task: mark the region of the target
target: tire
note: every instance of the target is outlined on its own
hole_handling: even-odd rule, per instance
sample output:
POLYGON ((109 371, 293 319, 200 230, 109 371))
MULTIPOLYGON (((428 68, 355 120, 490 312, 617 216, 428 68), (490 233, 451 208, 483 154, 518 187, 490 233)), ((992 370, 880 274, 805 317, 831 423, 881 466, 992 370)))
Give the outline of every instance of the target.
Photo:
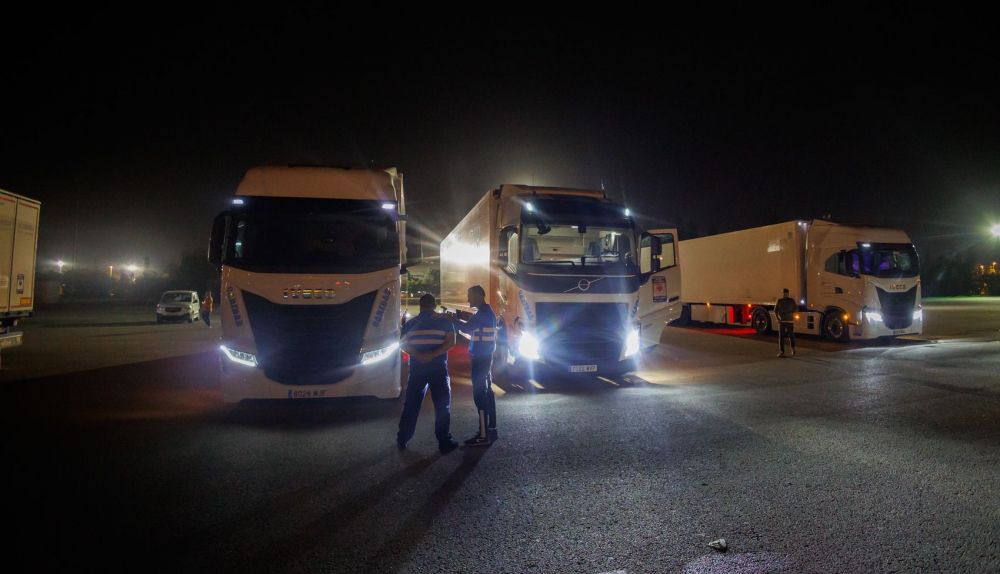
POLYGON ((770 314, 766 309, 758 308, 753 311, 751 322, 756 333, 762 335, 769 334, 772 330, 770 314))
POLYGON ((849 329, 842 317, 843 311, 836 309, 827 313, 824 317, 822 334, 824 338, 840 342, 848 342, 850 337, 849 333, 849 329))

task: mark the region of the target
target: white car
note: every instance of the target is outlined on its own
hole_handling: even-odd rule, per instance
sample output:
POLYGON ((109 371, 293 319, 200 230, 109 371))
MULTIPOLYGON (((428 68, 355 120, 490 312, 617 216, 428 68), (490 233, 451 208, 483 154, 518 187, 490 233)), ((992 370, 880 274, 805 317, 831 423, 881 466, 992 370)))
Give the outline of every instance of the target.
POLYGON ((200 300, 197 292, 193 291, 167 291, 162 294, 160 301, 157 305, 156 310, 156 319, 157 323, 162 323, 171 320, 184 320, 190 323, 196 321, 200 315, 200 300))

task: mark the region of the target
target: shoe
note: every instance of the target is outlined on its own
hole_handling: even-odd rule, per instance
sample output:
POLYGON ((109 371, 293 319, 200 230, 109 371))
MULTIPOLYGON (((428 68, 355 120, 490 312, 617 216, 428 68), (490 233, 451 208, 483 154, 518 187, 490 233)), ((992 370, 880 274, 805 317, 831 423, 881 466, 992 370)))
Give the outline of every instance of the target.
POLYGON ((467 440, 463 442, 465 446, 470 447, 489 446, 490 442, 489 438, 482 436, 478 434, 467 440))
POLYGON ((785 356, 786 355, 782 352, 780 352, 777 354, 777 358, 784 358, 785 356))
POLYGON ((498 438, 498 434, 497 429, 493 428, 495 429, 487 429, 487 439, 491 442, 495 442, 498 438))
POLYGON ((407 442, 403 441, 397 439, 396 444, 398 450, 406 450, 407 446, 407 442))
POLYGON ((790 355, 794 357, 796 353, 794 346, 791 350, 791 351, 790 355))
POLYGON ((459 444, 455 441, 449 439, 448 441, 439 443, 439 450, 442 454, 446 454, 458 448, 459 444))

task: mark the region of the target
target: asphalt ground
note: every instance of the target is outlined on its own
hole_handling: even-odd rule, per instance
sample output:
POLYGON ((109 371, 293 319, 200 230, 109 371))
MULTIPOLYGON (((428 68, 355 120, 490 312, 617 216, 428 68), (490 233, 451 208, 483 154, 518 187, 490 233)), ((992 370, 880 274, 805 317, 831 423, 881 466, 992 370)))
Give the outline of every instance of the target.
MULTIPOLYGON (((199 324, 155 325, 148 309, 117 307, 48 308, 25 324, 25 346, 4 352, 1 379, 6 487, 4 510, 13 532, 4 537, 8 561, 17 570, 76 571, 93 568, 152 571, 371 572, 998 572, 1000 559, 1000 299, 926 300, 926 335, 913 341, 835 346, 803 336, 795 359, 776 359, 775 337, 727 336, 717 329, 668 329, 634 376, 617 378, 551 378, 524 385, 497 385, 501 438, 489 448, 439 455, 433 435, 433 412, 427 399, 409 450, 398 452, 393 442, 400 401, 357 400, 220 404, 217 384, 216 330, 199 324), (727 541, 726 553, 707 546, 720 537, 727 541)), ((450 353, 453 381, 453 431, 460 440, 477 428, 464 346, 450 353)))

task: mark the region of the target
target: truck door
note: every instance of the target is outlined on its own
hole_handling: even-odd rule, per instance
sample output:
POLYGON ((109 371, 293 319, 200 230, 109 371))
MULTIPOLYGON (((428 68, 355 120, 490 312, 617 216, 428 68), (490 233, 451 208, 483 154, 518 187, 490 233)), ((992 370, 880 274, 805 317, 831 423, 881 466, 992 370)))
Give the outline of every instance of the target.
POLYGON ((681 281, 676 229, 652 229, 643 236, 640 245, 640 269, 643 279, 639 292, 637 319, 640 323, 640 338, 643 349, 658 344, 665 324, 679 317, 682 305, 680 299, 681 281), (659 264, 659 269, 654 271, 648 267, 653 245, 652 237, 659 239, 660 253, 656 258, 659 264))

